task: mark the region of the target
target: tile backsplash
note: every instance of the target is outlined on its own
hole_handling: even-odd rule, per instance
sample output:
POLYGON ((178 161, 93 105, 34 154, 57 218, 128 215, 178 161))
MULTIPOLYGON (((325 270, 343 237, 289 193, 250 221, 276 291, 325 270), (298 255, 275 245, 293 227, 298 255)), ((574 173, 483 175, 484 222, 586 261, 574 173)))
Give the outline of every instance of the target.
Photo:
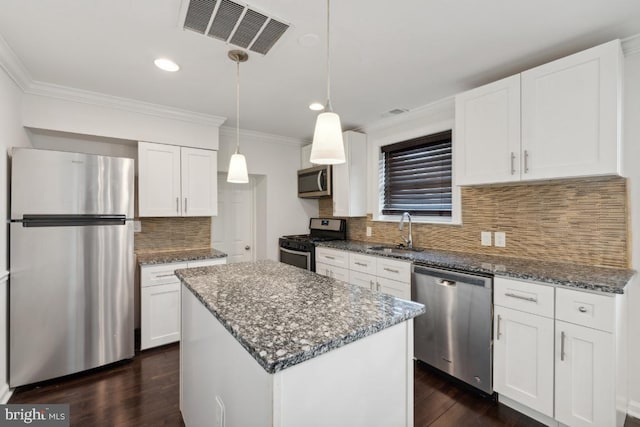
POLYGON ((164 251, 186 249, 207 248, 211 246, 211 217, 156 217, 152 218, 138 218, 141 222, 141 232, 134 234, 134 245, 136 253, 164 251))
MULTIPOLYGON (((414 246, 445 250, 459 251, 614 267, 629 267, 627 194, 626 179, 618 177, 598 177, 509 185, 473 187, 462 187, 462 225, 413 224, 414 246), (506 232, 506 248, 480 246, 480 231, 506 232)), ((348 218, 348 238, 354 240, 393 244, 401 242, 401 233, 398 229, 398 223, 374 221, 370 214, 365 218, 348 218), (366 237, 366 226, 372 227, 372 237, 366 237)), ((320 199, 320 216, 332 216, 332 199, 320 199)))

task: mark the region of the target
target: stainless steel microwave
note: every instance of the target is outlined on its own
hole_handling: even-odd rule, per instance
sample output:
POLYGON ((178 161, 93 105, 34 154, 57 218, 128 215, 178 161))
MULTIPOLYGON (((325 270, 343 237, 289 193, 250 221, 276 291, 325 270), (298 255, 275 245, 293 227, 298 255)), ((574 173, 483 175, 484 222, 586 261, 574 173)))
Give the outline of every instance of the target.
POLYGON ((304 169, 298 171, 298 197, 303 198, 318 198, 332 196, 332 167, 329 165, 322 165, 315 167, 304 169))

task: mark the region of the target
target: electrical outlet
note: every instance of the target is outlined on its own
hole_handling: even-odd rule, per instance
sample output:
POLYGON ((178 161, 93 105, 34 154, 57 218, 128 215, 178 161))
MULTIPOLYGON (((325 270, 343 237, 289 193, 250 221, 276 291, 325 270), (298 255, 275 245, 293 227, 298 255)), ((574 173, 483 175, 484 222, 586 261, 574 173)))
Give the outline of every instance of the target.
POLYGON ((134 220, 133 225, 134 223, 134 232, 137 232, 135 233, 141 232, 141 221, 139 220, 134 220))
POLYGON ((371 237, 372 235, 372 228, 369 226, 367 226, 366 229, 366 235, 367 237, 371 237))
POLYGON ((492 244, 492 233, 490 232, 482 231, 481 234, 481 245, 484 246, 491 246, 492 244))
POLYGON ((496 232, 494 233, 495 245, 497 247, 506 247, 506 233, 504 232, 496 232))

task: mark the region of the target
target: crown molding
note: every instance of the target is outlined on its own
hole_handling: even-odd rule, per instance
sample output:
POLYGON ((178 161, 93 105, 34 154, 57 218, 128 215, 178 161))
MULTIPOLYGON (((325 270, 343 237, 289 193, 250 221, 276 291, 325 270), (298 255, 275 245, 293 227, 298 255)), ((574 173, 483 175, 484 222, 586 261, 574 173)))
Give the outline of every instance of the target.
POLYGON ((635 34, 637 35, 631 36, 626 38, 621 41, 622 45, 623 53, 624 51, 625 56, 630 56, 640 54, 640 34, 635 34))
POLYGON ((0 36, 0 66, 17 85, 20 89, 24 90, 29 87, 32 81, 32 77, 17 56, 1 35, 0 36))
POLYGON ((430 115, 440 114, 445 111, 450 110, 453 114, 454 108, 454 96, 450 96, 419 107, 418 107, 400 115, 388 117, 364 125, 354 130, 358 130, 369 133, 393 127, 414 120, 424 119, 430 115))
POLYGON ((35 81, 24 92, 28 94, 93 105, 121 110, 163 118, 182 121, 209 126, 219 127, 226 121, 226 117, 215 116, 172 107, 126 98, 108 95, 100 93, 43 82, 35 81))
MULTIPOLYGON (((240 129, 240 136, 243 137, 257 139, 267 142, 299 147, 310 143, 311 142, 303 139, 301 139, 265 133, 251 130, 240 129)), ((237 128, 228 126, 221 126, 219 132, 220 136, 235 137, 237 128)))

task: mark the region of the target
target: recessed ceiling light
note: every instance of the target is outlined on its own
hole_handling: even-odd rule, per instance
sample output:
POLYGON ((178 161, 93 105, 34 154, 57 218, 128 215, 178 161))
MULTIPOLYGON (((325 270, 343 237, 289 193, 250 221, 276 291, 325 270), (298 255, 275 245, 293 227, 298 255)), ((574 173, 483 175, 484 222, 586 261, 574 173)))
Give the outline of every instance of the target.
POLYGON ((154 60, 154 64, 159 68, 165 71, 171 72, 175 72, 179 70, 180 68, 176 63, 169 59, 165 58, 159 58, 154 60))
POLYGON ((309 105, 309 109, 313 110, 314 111, 321 111, 325 109, 324 105, 318 102, 314 102, 309 105))

